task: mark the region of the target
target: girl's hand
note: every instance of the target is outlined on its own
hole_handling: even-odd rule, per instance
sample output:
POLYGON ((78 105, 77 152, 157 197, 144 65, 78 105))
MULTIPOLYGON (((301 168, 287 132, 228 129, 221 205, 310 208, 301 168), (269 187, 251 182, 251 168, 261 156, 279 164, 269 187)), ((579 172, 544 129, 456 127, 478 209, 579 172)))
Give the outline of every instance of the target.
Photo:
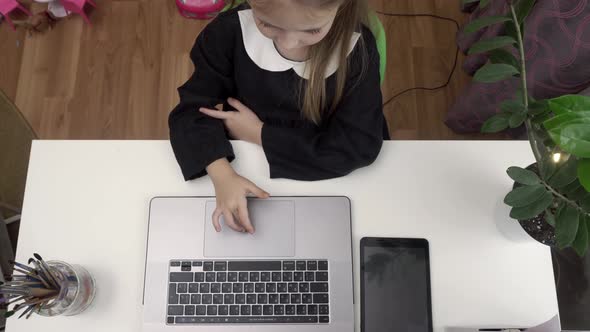
POLYGON ((246 232, 253 234, 255 230, 249 218, 246 195, 253 194, 259 198, 268 198, 269 194, 255 185, 254 183, 236 173, 230 166, 228 161, 224 158, 214 162, 207 168, 209 174, 213 181, 216 194, 216 208, 211 219, 217 232, 221 232, 220 216, 224 215, 225 224, 234 230, 240 232, 246 232))
POLYGON ((200 108, 200 112, 201 112, 211 117, 222 120, 229 133, 233 138, 250 142, 255 144, 262 145, 261 139, 261 135, 263 123, 253 111, 234 98, 229 98, 228 103, 238 111, 236 112, 227 112, 204 108, 200 108))

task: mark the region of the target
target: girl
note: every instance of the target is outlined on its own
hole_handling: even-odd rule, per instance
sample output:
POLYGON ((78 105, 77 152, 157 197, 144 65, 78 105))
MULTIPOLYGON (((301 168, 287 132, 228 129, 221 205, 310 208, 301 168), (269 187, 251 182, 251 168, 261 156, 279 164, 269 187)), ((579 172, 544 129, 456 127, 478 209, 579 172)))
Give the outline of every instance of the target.
POLYGON ((215 230, 221 231, 219 219, 222 214, 226 225, 237 231, 253 233, 254 229, 248 217, 246 195, 251 194, 264 199, 270 195, 235 172, 229 163, 235 158, 229 139, 243 140, 260 145, 263 149, 270 167, 270 177, 313 181, 343 176, 358 168, 371 164, 379 154, 386 131, 380 89, 379 58, 374 37, 364 24, 367 20, 367 0, 249 0, 247 4, 219 15, 200 34, 191 52, 195 73, 179 90, 180 103, 170 114, 169 121, 171 144, 185 179, 190 180, 208 174, 213 181, 216 193, 217 207, 212 217, 215 230), (214 109, 223 102, 223 110, 214 109))

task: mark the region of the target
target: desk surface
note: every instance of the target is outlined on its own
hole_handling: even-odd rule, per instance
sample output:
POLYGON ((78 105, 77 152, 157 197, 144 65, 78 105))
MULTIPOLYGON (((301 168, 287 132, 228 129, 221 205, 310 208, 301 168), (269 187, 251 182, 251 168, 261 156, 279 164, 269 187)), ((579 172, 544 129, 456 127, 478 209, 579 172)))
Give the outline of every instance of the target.
MULTIPOLYGON (((269 179, 267 162, 261 149, 248 143, 233 142, 237 158, 233 167, 273 195, 346 195, 352 200, 354 262, 358 262, 360 239, 365 236, 424 237, 430 241, 433 316, 435 331, 443 331, 444 327, 480 324, 523 326, 535 325, 551 318, 558 312, 557 301, 549 249, 535 242, 513 242, 498 231, 495 220, 508 218, 509 208, 502 204, 503 196, 510 190, 511 182, 504 172, 509 165, 529 165, 533 158, 526 142, 416 141, 386 142, 379 158, 373 165, 339 179, 315 182, 301 182, 269 179)), ((176 195, 214 195, 214 189, 208 177, 184 183, 168 141, 34 141, 32 148, 17 254, 18 261, 25 261, 36 251, 47 259, 57 259, 84 265, 96 278, 97 295, 91 307, 80 316, 48 318, 34 316, 28 320, 8 319, 7 332, 44 331, 140 331, 142 319, 142 290, 149 199, 155 196, 176 195)), ((357 331, 359 323, 359 266, 354 263, 357 331)))

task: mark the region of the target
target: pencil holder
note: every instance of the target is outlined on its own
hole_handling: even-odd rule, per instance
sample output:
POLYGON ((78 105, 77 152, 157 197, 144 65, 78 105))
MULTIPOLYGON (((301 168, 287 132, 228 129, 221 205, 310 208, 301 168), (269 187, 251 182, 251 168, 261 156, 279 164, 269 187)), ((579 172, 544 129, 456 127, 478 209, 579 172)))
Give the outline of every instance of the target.
POLYGON ((48 261, 47 264, 55 275, 60 287, 59 294, 54 299, 40 307, 37 313, 42 316, 50 317, 60 315, 69 316, 76 315, 84 311, 90 305, 94 298, 95 292, 95 282, 93 278, 86 269, 79 265, 73 265, 60 261, 48 261))

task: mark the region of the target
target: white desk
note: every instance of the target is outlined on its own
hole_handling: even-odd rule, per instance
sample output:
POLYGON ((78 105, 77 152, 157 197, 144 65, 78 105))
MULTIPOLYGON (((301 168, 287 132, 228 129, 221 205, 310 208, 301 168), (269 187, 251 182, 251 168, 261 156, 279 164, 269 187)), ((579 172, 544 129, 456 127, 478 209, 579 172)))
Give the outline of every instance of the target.
MULTIPOLYGON (((509 209, 500 202, 512 185, 504 170, 511 165, 527 165, 534 159, 526 142, 430 142, 397 141, 386 143, 377 162, 344 178, 311 183, 269 179, 266 160, 261 149, 248 143, 234 142, 237 170, 274 195, 347 195, 352 201, 354 260, 358 262, 360 237, 367 236, 423 237, 430 241, 434 331, 443 331, 444 327, 477 324, 503 324, 528 326, 546 321, 558 313, 558 309, 549 248, 533 242, 511 242, 496 229, 494 218, 507 218, 509 209)), ((17 256, 24 263, 37 250, 45 259, 58 259, 83 265, 95 276, 98 288, 94 304, 80 316, 45 318, 34 316, 28 320, 8 319, 7 332, 53 331, 68 332, 140 331, 142 315, 142 292, 149 198, 161 195, 215 195, 209 178, 184 183, 168 141, 35 141, 32 149, 17 256)), ((355 263, 355 297, 359 297, 359 269, 355 263)), ((357 300, 357 331, 359 313, 357 300)))

